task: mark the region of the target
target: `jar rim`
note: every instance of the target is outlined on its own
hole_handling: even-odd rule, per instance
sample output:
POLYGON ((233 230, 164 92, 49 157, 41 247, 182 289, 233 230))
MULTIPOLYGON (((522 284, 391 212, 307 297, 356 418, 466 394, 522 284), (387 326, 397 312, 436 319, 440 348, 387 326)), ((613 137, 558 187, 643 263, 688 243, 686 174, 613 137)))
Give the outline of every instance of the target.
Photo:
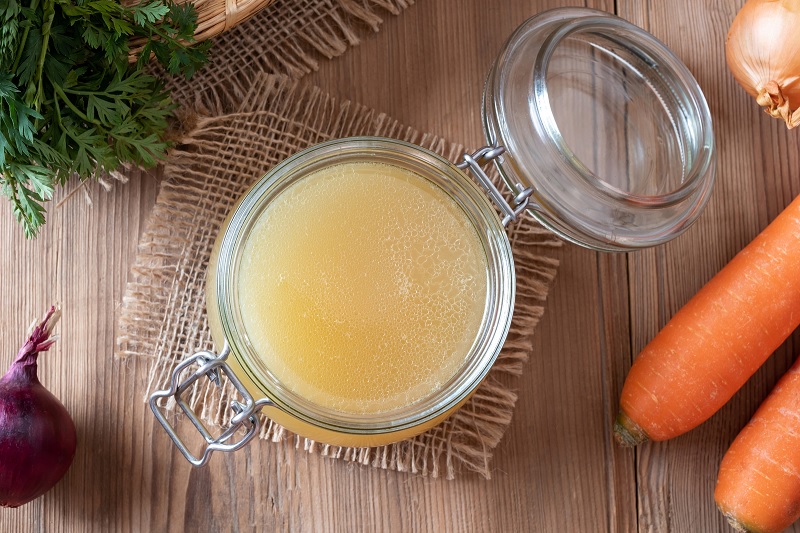
POLYGON ((370 434, 393 432, 417 426, 440 416, 464 401, 481 382, 497 357, 510 327, 515 291, 515 277, 510 243, 493 207, 476 184, 450 162, 433 152, 406 142, 376 137, 352 137, 323 142, 286 159, 267 173, 244 195, 234 210, 221 240, 215 275, 215 288, 207 297, 216 299, 222 332, 234 357, 255 386, 278 407, 291 415, 315 426, 343 433, 370 434), (373 414, 344 413, 313 403, 290 391, 266 367, 249 341, 239 313, 238 294, 238 263, 250 230, 266 206, 290 185, 321 168, 356 160, 382 162, 406 168, 428 180, 444 190, 465 212, 477 231, 487 258, 487 298, 481 325, 464 363, 451 380, 425 398, 404 408, 373 414))
MULTIPOLYGON (((658 54, 660 61, 669 60, 671 69, 682 70, 691 77, 685 66, 664 43, 651 34, 625 20, 607 13, 599 12, 603 15, 590 15, 565 22, 551 33, 546 39, 535 61, 533 85, 536 89, 534 93, 541 119, 545 125, 544 130, 555 145, 561 145, 567 156, 565 160, 575 171, 600 191, 617 201, 648 208, 658 208, 683 201, 695 191, 713 161, 713 157, 693 158, 693 165, 687 172, 688 176, 677 189, 662 194, 644 195, 623 191, 600 178, 592 171, 582 164, 562 138, 555 116, 550 105, 547 87, 547 76, 552 56, 563 41, 577 33, 588 33, 595 32, 624 44, 628 40, 608 32, 618 28, 632 33, 641 52, 648 52, 652 55, 658 54)), ((706 102, 696 83, 683 86, 693 97, 692 102, 695 106, 695 113, 706 118, 701 124, 707 143, 713 145, 713 137, 710 127, 705 127, 712 122, 708 108, 697 104, 706 102)))
MULTIPOLYGON (((545 11, 527 20, 510 36, 487 75, 483 96, 482 119, 485 135, 490 144, 502 144, 509 151, 495 163, 509 189, 520 183, 535 189, 529 213, 547 228, 569 241, 594 250, 618 252, 662 244, 684 232, 697 218, 708 201, 715 177, 716 165, 715 144, 710 111, 701 89, 689 70, 666 45, 648 32, 612 14, 588 8, 565 7, 545 11), (668 90, 661 95, 655 84, 646 84, 661 107, 676 106, 679 117, 669 119, 681 122, 671 132, 680 150, 680 185, 654 195, 625 191, 603 179, 577 156, 564 139, 551 105, 548 78, 550 62, 559 46, 573 36, 604 39, 636 57, 650 69, 643 74, 655 76, 668 90), (625 215, 618 221, 600 219, 600 213, 635 214, 638 222, 625 227, 625 215), (603 209, 587 209, 585 203, 589 200, 603 209), (564 183, 570 183, 580 195, 567 189, 564 183), (527 81, 529 87, 512 86, 527 81), (638 224, 639 219, 647 219, 647 224, 638 224)), ((603 45, 591 42, 593 52, 603 45)), ((609 55, 624 63, 624 58, 609 55)))

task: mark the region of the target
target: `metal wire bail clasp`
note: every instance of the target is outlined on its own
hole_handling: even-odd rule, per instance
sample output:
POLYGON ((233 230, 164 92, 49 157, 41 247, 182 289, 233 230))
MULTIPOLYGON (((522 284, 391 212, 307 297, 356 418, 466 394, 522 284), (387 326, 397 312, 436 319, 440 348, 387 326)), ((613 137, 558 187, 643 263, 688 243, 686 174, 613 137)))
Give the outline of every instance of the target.
POLYGON ((156 391, 150 396, 149 404, 156 417, 180 451, 193 466, 204 466, 214 451, 232 452, 246 445, 259 431, 261 423, 257 413, 264 405, 272 403, 265 399, 256 401, 225 362, 231 352, 227 342, 219 355, 206 351, 198 352, 181 362, 172 373, 169 389, 156 391), (221 386, 220 371, 224 373, 242 397, 242 401, 231 400, 231 409, 236 413, 231 420, 230 425, 217 437, 213 436, 190 406, 181 396, 186 391, 199 379, 205 376, 218 386, 221 386), (173 397, 185 414, 205 440, 207 444, 201 457, 194 457, 158 405, 158 399, 173 397), (179 382, 182 371, 195 364, 199 367, 183 381, 179 382), (228 443, 232 436, 242 427, 246 428, 246 433, 241 439, 232 443, 228 443))
POLYGON ((483 147, 471 154, 464 154, 461 162, 456 165, 459 169, 468 169, 486 191, 492 200, 502 212, 504 216, 502 223, 505 228, 511 221, 516 221, 528 206, 533 191, 531 187, 526 188, 520 183, 515 184, 514 208, 509 204, 482 168, 482 164, 493 160, 503 154, 507 150, 503 146, 496 144, 483 147))

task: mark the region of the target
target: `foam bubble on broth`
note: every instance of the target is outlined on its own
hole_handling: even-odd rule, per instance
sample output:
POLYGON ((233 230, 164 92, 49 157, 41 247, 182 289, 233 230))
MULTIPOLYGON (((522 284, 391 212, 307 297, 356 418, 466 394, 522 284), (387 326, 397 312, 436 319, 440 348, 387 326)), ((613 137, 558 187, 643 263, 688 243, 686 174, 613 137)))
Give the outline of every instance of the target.
POLYGON ((245 244, 239 271, 239 298, 242 321, 253 347, 284 387, 319 405, 351 414, 377 413, 400 408, 429 396, 452 378, 462 366, 479 330, 486 304, 487 264, 484 250, 475 229, 463 211, 439 187, 410 171, 382 163, 354 162, 327 167, 313 173, 287 188, 260 214, 245 244))

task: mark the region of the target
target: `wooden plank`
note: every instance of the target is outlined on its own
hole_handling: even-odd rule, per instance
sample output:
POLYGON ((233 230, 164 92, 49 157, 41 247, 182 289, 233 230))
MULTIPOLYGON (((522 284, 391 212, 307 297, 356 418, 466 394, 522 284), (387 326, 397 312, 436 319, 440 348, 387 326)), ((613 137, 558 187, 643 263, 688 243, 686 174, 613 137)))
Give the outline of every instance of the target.
POLYGON ((143 217, 155 200, 156 180, 149 175, 108 192, 95 184, 89 188, 95 206, 89 207, 78 194, 59 209, 51 207, 47 226, 36 241, 26 241, 4 202, 0 210, 0 237, 8 253, 0 254, 2 266, 0 312, 4 334, 0 339, 5 367, 9 364, 31 319, 43 312, 50 303, 61 301, 64 314, 58 329, 61 337, 56 348, 42 357, 39 372, 41 382, 58 397, 72 414, 78 433, 78 448, 72 468, 51 493, 19 509, 0 511, 0 531, 101 531, 120 521, 123 504, 128 504, 127 489, 141 477, 141 470, 128 468, 133 454, 128 451, 139 431, 120 431, 125 422, 132 422, 119 402, 140 404, 141 392, 133 393, 136 380, 120 380, 128 388, 118 388, 113 376, 120 366, 112 360, 115 306, 120 301, 125 278, 142 228, 143 217))

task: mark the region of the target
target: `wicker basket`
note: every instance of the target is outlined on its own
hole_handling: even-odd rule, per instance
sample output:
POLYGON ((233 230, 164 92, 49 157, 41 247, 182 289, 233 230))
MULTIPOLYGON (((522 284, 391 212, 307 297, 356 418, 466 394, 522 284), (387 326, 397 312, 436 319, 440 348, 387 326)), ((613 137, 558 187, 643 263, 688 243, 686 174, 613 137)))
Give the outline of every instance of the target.
MULTIPOLYGON (((215 36, 245 21, 259 11, 274 2, 275 0, 174 0, 180 4, 193 1, 198 15, 198 26, 195 32, 195 37, 198 42, 215 36)), ((131 53, 129 58, 131 62, 136 60, 138 51, 145 42, 144 38, 138 38, 131 41, 131 53)), ((127 4, 136 3, 138 0, 121 0, 127 4)))
MULTIPOLYGON (((196 39, 200 41, 213 37, 243 22, 260 10, 274 2, 276 0, 194 0, 195 7, 198 13, 198 27, 195 33, 196 39)), ((177 0, 179 4, 189 0, 177 0)))

